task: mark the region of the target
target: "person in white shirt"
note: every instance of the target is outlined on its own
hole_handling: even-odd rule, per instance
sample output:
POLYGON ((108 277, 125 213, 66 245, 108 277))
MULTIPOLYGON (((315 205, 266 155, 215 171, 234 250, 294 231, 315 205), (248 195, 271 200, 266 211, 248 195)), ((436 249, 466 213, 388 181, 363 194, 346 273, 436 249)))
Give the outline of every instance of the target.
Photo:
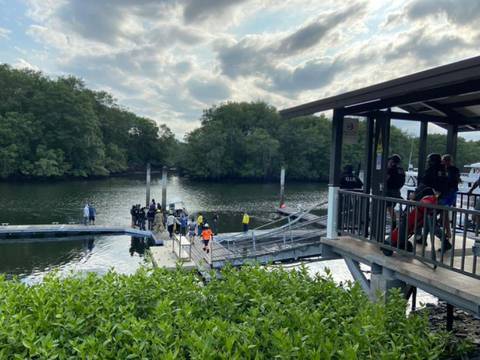
POLYGON ((83 221, 84 225, 88 225, 89 221, 89 214, 90 216, 89 206, 87 202, 83 210, 83 221))

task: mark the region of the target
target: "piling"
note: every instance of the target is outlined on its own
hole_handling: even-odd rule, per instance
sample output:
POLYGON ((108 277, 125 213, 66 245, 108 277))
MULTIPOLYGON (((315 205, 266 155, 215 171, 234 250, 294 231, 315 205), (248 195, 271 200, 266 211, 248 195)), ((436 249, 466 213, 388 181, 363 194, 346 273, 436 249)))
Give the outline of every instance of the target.
POLYGON ((146 206, 148 207, 150 203, 150 195, 151 177, 151 164, 149 163, 147 163, 146 172, 146 206))
POLYGON ((284 206, 285 202, 284 192, 285 188, 285 167, 283 167, 281 168, 280 181, 280 208, 282 208, 284 206))
POLYGON ((166 166, 163 166, 162 171, 162 208, 164 212, 166 209, 167 201, 166 203, 167 197, 167 179, 168 171, 166 166))

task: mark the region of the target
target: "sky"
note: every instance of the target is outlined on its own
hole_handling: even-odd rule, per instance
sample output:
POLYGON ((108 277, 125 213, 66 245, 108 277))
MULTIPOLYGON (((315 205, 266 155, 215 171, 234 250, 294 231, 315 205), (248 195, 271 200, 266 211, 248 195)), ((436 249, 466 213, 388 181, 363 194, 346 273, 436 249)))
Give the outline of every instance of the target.
MULTIPOLYGON (((478 55, 480 40, 480 0, 371 0, 367 1, 269 0, 0 0, 0 63, 8 63, 15 67, 40 70, 51 77, 73 75, 83 79, 89 88, 109 91, 123 107, 167 125, 180 138, 198 126, 203 110, 228 101, 264 101, 280 109, 344 92, 478 55)), ((418 134, 418 124, 397 120, 394 124, 412 134, 418 134)), ((438 127, 431 126, 428 131, 441 132, 438 127)), ((476 133, 469 138, 480 138, 476 133)))

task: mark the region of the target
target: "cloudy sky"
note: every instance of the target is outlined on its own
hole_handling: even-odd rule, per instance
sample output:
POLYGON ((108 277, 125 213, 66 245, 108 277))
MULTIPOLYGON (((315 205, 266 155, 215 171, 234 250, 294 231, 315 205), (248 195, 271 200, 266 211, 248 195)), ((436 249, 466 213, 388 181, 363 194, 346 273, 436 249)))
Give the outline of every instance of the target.
MULTIPOLYGON (((480 0, 372 0, 368 1, 268 0, 0 0, 0 62, 41 70, 52 76, 71 74, 83 78, 89 87, 107 90, 117 98, 120 104, 137 113, 167 124, 179 137, 196 126, 204 108, 227 101, 266 101, 279 109, 328 96, 477 55, 480 41, 480 0)), ((417 126, 402 121, 403 128, 413 133, 417 131, 417 126)))

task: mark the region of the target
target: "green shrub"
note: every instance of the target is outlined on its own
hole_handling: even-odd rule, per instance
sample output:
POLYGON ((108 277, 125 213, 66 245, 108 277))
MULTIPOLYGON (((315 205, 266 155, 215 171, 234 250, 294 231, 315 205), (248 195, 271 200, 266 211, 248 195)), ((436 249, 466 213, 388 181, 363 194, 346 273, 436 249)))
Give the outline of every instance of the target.
POLYGON ((171 359, 177 358, 206 359, 281 359, 294 358, 317 359, 434 359, 440 357, 451 344, 447 334, 430 333, 426 317, 405 316, 406 304, 397 293, 386 306, 370 303, 358 286, 339 287, 329 278, 309 277, 306 271, 263 270, 257 267, 246 267, 241 270, 225 269, 221 278, 204 285, 194 273, 180 270, 174 271, 140 269, 133 277, 112 272, 102 277, 92 274, 61 279, 55 275, 48 276, 40 285, 28 286, 16 281, 0 280, 0 358, 79 359, 171 359))

